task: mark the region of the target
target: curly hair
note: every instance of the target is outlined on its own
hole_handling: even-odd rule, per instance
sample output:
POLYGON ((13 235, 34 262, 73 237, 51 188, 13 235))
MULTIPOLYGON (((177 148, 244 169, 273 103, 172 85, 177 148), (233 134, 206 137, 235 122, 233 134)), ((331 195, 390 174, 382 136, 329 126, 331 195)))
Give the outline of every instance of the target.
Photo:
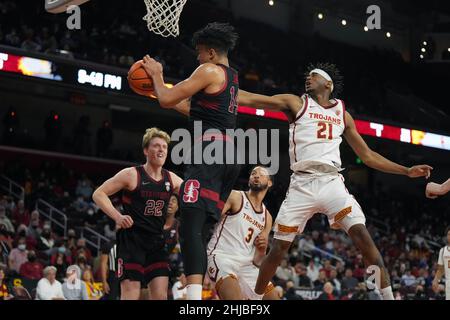
POLYGON ((235 31, 234 27, 227 23, 222 23, 214 22, 210 23, 203 28, 194 33, 192 43, 194 47, 198 45, 204 45, 217 51, 223 54, 226 54, 235 47, 236 43, 238 39, 238 35, 235 31))
POLYGON ((335 64, 319 62, 314 64, 312 63, 308 64, 307 70, 305 74, 305 79, 313 69, 321 69, 327 73, 329 74, 332 79, 334 88, 333 91, 329 97, 334 98, 340 95, 343 91, 344 83, 343 84, 343 79, 344 79, 339 70, 335 64))

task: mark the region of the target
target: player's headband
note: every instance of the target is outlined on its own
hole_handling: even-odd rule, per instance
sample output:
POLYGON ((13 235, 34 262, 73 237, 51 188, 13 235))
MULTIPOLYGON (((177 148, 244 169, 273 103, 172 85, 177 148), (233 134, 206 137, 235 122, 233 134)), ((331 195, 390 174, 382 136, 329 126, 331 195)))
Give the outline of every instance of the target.
MULTIPOLYGON (((334 82, 328 73, 321 69, 316 68, 316 69, 311 70, 309 74, 315 73, 320 75, 326 79, 328 81, 334 82)), ((331 87, 331 92, 333 92, 334 86, 332 82, 331 87)))

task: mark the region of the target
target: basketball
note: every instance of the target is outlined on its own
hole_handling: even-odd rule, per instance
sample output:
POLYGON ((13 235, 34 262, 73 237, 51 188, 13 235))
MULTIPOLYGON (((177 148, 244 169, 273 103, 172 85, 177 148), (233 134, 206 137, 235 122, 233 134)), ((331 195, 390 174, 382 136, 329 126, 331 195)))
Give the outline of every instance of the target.
POLYGON ((128 77, 127 77, 130 88, 135 92, 140 95, 147 96, 154 95, 154 91, 152 79, 148 75, 144 69, 141 65, 142 60, 139 60, 132 65, 128 73, 128 77))

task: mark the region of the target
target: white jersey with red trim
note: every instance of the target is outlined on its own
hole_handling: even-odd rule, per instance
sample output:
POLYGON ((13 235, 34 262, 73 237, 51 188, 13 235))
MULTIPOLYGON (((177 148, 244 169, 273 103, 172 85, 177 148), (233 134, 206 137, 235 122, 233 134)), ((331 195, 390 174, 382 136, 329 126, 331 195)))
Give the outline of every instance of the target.
POLYGON ((339 146, 342 140, 341 136, 345 129, 345 103, 341 100, 335 98, 335 103, 326 108, 320 105, 308 95, 306 94, 302 96, 304 106, 297 115, 295 120, 290 125, 289 133, 290 135, 290 147, 289 151, 291 168, 294 172, 298 171, 313 172, 325 172, 342 171, 339 146))
POLYGON ((252 261, 255 253, 254 239, 265 229, 267 211, 263 203, 263 210, 260 212, 256 211, 245 192, 240 191, 243 200, 239 212, 226 214, 216 226, 213 236, 209 242, 207 251, 208 255, 212 255, 216 254, 227 255, 236 259, 252 261))

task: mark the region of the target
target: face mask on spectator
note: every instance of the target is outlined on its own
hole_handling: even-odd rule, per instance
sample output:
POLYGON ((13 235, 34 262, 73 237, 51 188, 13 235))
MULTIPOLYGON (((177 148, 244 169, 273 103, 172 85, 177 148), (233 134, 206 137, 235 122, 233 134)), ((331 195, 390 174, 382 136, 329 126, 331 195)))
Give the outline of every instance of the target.
POLYGON ((88 215, 91 216, 94 214, 94 210, 93 209, 89 209, 87 212, 88 215))
POLYGON ((20 244, 19 243, 18 248, 20 251, 25 251, 26 249, 26 244, 20 244))
POLYGON ((58 250, 59 253, 64 254, 66 252, 66 248, 64 247, 59 247, 58 250))

